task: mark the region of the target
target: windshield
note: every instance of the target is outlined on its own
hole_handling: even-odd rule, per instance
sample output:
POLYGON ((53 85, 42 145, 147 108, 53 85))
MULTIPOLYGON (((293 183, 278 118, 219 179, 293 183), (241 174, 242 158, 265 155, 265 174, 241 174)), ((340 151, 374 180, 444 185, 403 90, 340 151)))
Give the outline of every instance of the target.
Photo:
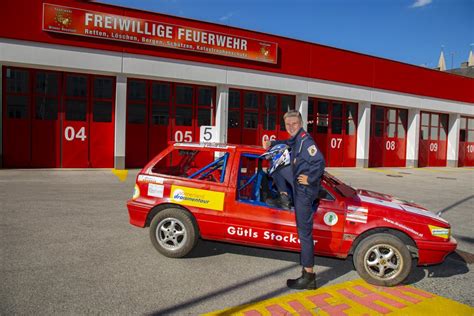
POLYGON ((343 196, 346 197, 351 197, 355 195, 356 195, 357 191, 353 188, 327 172, 325 172, 323 177, 323 181, 324 181, 329 185, 335 189, 339 193, 343 196))

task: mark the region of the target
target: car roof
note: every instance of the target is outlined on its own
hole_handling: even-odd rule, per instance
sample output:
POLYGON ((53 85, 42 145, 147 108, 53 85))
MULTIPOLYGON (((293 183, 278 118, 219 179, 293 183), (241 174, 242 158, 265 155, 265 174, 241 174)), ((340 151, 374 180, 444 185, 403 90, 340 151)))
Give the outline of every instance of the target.
POLYGON ((234 148, 239 151, 250 150, 254 152, 257 151, 261 152, 265 150, 261 146, 251 145, 234 144, 224 143, 214 143, 192 142, 182 142, 180 143, 173 143, 172 146, 176 147, 180 147, 187 148, 185 147, 194 148, 200 148, 223 149, 234 149, 234 148))

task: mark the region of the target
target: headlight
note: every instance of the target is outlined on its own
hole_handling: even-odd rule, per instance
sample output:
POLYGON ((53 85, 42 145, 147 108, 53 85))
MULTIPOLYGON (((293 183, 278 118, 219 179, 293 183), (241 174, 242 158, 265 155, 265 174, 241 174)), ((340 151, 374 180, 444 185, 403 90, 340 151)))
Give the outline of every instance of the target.
POLYGON ((428 225, 431 232, 432 236, 443 238, 445 239, 449 239, 451 235, 450 229, 431 225, 428 225))

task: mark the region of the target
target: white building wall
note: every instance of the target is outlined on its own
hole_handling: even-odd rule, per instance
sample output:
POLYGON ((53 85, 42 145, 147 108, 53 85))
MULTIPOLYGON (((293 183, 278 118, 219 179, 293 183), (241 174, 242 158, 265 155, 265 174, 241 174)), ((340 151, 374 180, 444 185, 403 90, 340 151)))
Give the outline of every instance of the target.
POLYGON ((218 142, 224 143, 227 142, 228 117, 228 105, 229 91, 229 87, 225 85, 218 85, 216 91, 216 98, 217 102, 216 111, 216 124, 218 136, 218 142))
POLYGON ((308 95, 304 94, 299 94, 297 95, 296 96, 295 105, 295 109, 299 111, 301 114, 303 121, 303 127, 306 131, 307 127, 308 119, 308 95))
POLYGON ((358 118, 357 139, 356 162, 356 167, 362 167, 367 168, 369 163, 370 137, 370 131, 371 109, 371 104, 368 102, 361 102, 358 106, 358 118))
POLYGON ((127 89, 127 77, 122 74, 116 76, 116 94, 115 117, 115 135, 114 158, 114 165, 116 169, 125 169, 126 130, 126 111, 127 89))
MULTIPOLYGON (((2 83, 3 77, 3 75, 0 75, 0 167, 1 169, 3 166, 3 136, 2 132, 3 130, 2 126, 3 122, 3 97, 2 92, 3 94, 3 90, 1 87, 3 87, 3 81, 2 83)), ((2 63, 0 63, 0 70, 3 74, 2 67, 2 63)))
POLYGON ((406 160, 406 167, 418 167, 419 142, 420 118, 420 109, 408 109, 408 122, 407 137, 406 160))
POLYGON ((449 127, 447 147, 447 166, 452 167, 458 167, 459 153, 459 145, 460 125, 461 115, 457 114, 449 114, 449 121, 448 125, 449 127))

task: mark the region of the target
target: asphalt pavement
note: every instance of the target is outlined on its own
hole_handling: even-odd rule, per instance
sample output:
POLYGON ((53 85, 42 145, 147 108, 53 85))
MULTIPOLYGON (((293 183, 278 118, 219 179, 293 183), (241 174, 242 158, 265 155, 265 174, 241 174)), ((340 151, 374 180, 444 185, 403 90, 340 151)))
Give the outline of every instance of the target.
MULTIPOLYGON (((110 170, 0 170, 0 315, 17 314, 60 315, 95 314, 133 315, 152 314, 196 315, 295 293, 285 287, 285 279, 299 275, 298 254, 205 241, 201 241, 187 258, 171 259, 160 255, 150 243, 147 230, 129 225, 125 202, 132 194, 137 169, 130 171, 121 179, 110 170)), ((451 224, 459 244, 457 252, 450 255, 443 264, 427 267, 416 267, 405 284, 470 306, 474 305, 473 291, 474 275, 471 270, 474 262, 474 168, 428 168, 420 169, 388 168, 378 169, 332 168, 330 172, 353 186, 391 194, 426 206, 433 212, 440 212, 451 224)), ((328 287, 359 278, 350 259, 346 260, 318 257, 316 261, 319 287, 328 287)))

